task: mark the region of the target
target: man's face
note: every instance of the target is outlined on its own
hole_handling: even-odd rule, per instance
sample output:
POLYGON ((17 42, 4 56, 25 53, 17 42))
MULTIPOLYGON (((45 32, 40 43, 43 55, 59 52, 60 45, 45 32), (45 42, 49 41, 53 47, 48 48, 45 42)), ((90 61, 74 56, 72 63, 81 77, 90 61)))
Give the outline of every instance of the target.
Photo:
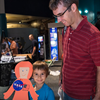
POLYGON ((63 3, 60 4, 58 4, 58 8, 56 10, 53 10, 53 14, 60 17, 57 17, 58 22, 62 22, 65 26, 69 26, 72 25, 72 11, 71 10, 70 11, 66 10, 68 8, 68 9, 71 9, 71 6, 68 6, 67 8, 63 6, 63 3), (69 8, 68 7, 69 7, 69 8), (66 11, 66 12, 65 11, 66 11), (65 13, 64 13, 65 12, 65 13), (64 14, 63 13, 64 13, 64 14), (63 15, 62 14, 63 14, 63 15), (61 15, 61 16, 60 16, 61 15))
POLYGON ((29 35, 29 40, 32 40, 31 35, 29 35))
POLYGON ((11 40, 9 39, 8 40, 11 44, 11 40))

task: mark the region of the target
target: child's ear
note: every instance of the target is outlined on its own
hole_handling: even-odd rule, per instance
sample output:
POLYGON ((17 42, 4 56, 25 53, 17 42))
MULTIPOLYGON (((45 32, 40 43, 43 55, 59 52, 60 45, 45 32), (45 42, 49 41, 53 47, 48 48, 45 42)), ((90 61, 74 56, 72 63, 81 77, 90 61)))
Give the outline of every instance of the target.
POLYGON ((47 78, 49 74, 47 74, 46 77, 47 78))

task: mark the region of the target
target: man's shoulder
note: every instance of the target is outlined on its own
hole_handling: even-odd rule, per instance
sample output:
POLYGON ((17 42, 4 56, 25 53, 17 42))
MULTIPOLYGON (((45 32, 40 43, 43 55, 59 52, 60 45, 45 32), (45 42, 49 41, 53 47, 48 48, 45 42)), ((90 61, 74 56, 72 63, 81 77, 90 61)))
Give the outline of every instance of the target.
POLYGON ((14 41, 12 41, 12 44, 16 44, 16 42, 14 41))
POLYGON ((100 32, 92 23, 88 22, 84 24, 81 30, 82 31, 84 31, 84 33, 89 34, 91 36, 95 35, 100 34, 100 32))
POLYGON ((37 42, 37 40, 35 39, 33 39, 32 42, 37 42))

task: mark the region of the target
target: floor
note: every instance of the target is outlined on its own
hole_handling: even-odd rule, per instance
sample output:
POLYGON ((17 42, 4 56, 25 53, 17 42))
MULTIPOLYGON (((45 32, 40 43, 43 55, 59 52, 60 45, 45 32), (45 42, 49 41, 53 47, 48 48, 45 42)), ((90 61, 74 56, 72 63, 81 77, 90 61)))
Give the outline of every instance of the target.
MULTIPOLYGON (((46 80, 45 82, 54 92, 55 96, 55 100, 59 100, 59 97, 57 93, 59 85, 58 86, 59 76, 57 76, 49 75, 46 80)), ((52 67, 50 67, 51 72, 52 71, 60 71, 61 67, 61 61, 57 62, 56 61, 52 67)), ((3 93, 6 92, 9 87, 10 86, 2 87, 0 85, 0 100, 3 100, 3 93)), ((12 100, 14 93, 9 97, 10 98, 6 100, 12 100)), ((32 83, 33 83, 33 82, 32 81, 32 83)))
MULTIPOLYGON (((59 100, 58 97, 59 99, 58 93, 57 95, 59 85, 58 84, 59 80, 59 76, 55 76, 49 75, 47 78, 45 83, 54 91, 55 96, 55 100, 59 100)), ((61 67, 52 67, 50 68, 52 71, 56 71, 59 70, 60 72, 61 67)))

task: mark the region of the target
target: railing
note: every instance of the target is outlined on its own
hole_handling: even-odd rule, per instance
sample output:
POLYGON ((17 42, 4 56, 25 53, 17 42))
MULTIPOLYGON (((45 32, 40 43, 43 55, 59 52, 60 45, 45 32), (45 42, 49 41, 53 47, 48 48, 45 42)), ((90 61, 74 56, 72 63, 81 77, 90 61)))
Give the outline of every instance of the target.
POLYGON ((23 53, 25 53, 31 49, 32 45, 28 46, 24 51, 23 49, 23 53))

